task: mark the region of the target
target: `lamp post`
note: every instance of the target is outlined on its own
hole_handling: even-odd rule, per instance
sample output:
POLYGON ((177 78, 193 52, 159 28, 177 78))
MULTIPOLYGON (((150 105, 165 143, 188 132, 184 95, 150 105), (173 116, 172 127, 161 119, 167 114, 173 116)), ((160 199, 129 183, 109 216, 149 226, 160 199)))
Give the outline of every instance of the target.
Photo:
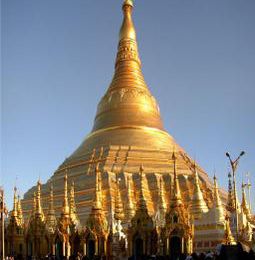
POLYGON ((238 241, 238 210, 237 199, 236 182, 236 172, 238 164, 240 159, 245 153, 246 152, 242 151, 241 152, 237 158, 233 160, 232 160, 230 155, 227 151, 226 154, 226 155, 228 158, 231 166, 233 178, 233 184, 234 194, 234 198, 236 218, 236 241, 238 241))

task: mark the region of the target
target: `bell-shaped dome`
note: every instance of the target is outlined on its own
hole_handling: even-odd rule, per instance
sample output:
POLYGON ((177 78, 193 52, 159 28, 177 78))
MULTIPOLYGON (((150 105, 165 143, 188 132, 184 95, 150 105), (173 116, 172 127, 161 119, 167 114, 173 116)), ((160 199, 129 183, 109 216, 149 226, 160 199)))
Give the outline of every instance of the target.
POLYGON ((119 35, 119 41, 117 55, 115 63, 115 70, 113 78, 108 89, 98 105, 93 128, 91 132, 80 146, 67 161, 77 158, 81 158, 83 154, 90 153, 93 149, 110 145, 125 146, 134 146, 155 149, 168 150, 174 146, 178 147, 171 136, 163 130, 163 126, 158 105, 156 100, 150 92, 144 79, 141 66, 136 38, 136 31, 132 19, 133 1, 125 1, 122 8, 123 12, 123 21, 119 35))

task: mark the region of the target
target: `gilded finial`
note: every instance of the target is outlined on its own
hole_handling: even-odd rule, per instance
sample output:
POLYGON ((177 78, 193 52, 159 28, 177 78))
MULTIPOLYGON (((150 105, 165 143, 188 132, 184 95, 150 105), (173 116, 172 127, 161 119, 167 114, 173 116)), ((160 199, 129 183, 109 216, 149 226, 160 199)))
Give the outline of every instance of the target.
POLYGON ((57 219, 55 214, 54 205, 54 199, 53 188, 53 184, 51 181, 50 187, 49 202, 47 215, 46 220, 46 227, 48 231, 50 234, 54 234, 56 230, 57 224, 57 219))
POLYGON ((62 214, 66 216, 69 216, 70 211, 69 207, 68 198, 68 181, 67 172, 68 172, 67 168, 65 173, 64 180, 64 197, 62 210, 62 214))
POLYGON ((123 5, 123 7, 127 5, 130 6, 134 7, 133 6, 133 1, 131 0, 124 0, 123 5))
MULTIPOLYGON (((214 207, 219 208, 223 207, 222 206, 221 197, 220 199, 218 184, 216 175, 214 173, 213 181, 214 179, 214 196, 213 194, 214 200, 214 207)), ((224 218, 223 213, 223 208, 222 211, 222 218, 224 218)))
POLYGON ((241 206, 243 210, 244 213, 249 217, 250 217, 250 210, 247 202, 245 189, 246 185, 246 183, 245 185, 243 181, 242 183, 242 201, 241 206))
POLYGON ((101 197, 102 199, 101 188, 101 173, 99 169, 99 163, 97 163, 95 169, 96 185, 95 185, 96 187, 94 203, 93 208, 96 209, 102 209, 102 202, 101 197))
POLYGON ((161 208, 164 212, 166 209, 166 205, 164 197, 164 191, 163 178, 161 175, 159 178, 159 194, 158 203, 158 207, 161 211, 161 208))
POLYGON ((133 5, 133 1, 129 0, 125 0, 122 7, 123 11, 123 16, 124 16, 122 25, 120 30, 119 39, 120 41, 124 39, 130 39, 135 41, 136 39, 136 34, 132 19, 132 13, 133 5))
POLYGON ((52 211, 54 210, 54 197, 53 190, 53 186, 52 182, 50 186, 50 190, 49 205, 49 210, 52 211))
POLYGON ((226 245, 230 245, 235 243, 233 242, 235 242, 233 237, 232 234, 230 226, 230 220, 228 215, 226 215, 225 220, 225 232, 224 237, 225 235, 225 241, 224 241, 226 245))
POLYGON ((248 201, 250 212, 252 212, 251 197, 251 191, 250 193, 251 189, 252 185, 251 186, 250 177, 250 173, 248 172, 244 175, 246 175, 247 181, 246 187, 248 191, 248 201))
POLYGON ((12 217, 17 217, 17 213, 18 215, 17 210, 17 189, 15 185, 14 187, 14 191, 13 204, 12 217))
POLYGON ((116 177, 116 189, 115 206, 115 212, 114 216, 116 220, 122 220, 124 219, 123 206, 121 198, 120 189, 120 179, 116 177))
POLYGON ((208 212, 208 208, 204 199, 203 196, 202 192, 200 188, 199 179, 196 164, 196 162, 194 162, 194 187, 193 196, 191 202, 190 208, 190 212, 193 214, 194 218, 198 218, 200 217, 202 213, 204 213, 208 212))
POLYGON ((72 181, 70 192, 70 217, 72 222, 75 223, 77 222, 76 208, 75 199, 75 188, 74 181, 72 181))
POLYGON ((32 215, 34 215, 36 211, 36 192, 34 192, 33 195, 33 204, 32 215))
POLYGON ((234 210, 234 204, 235 206, 234 200, 232 186, 232 176, 230 172, 228 174, 228 180, 229 178, 228 185, 228 193, 227 206, 227 210, 232 211, 234 210))
POLYGON ((181 192, 180 192, 178 176, 177 175, 177 166, 176 162, 177 158, 175 154, 175 152, 173 152, 172 156, 174 167, 174 180, 173 185, 172 198, 172 202, 171 204, 175 206, 177 205, 182 204, 181 192))
POLYGON ((146 202, 144 196, 144 169, 142 164, 141 164, 139 169, 140 181, 140 186, 141 184, 140 188, 139 199, 139 204, 138 202, 140 210, 144 210, 146 209, 147 211, 147 207, 146 202))
POLYGON ((131 220, 135 213, 135 209, 133 201, 132 190, 131 184, 132 178, 129 174, 127 177, 127 203, 126 207, 127 215, 128 220, 131 220))
POLYGON ((22 209, 20 196, 18 195, 17 210, 17 215, 19 222, 20 225, 24 224, 23 223, 23 214, 22 209))
POLYGON ((43 218, 43 213, 41 205, 41 184, 40 180, 38 180, 37 185, 36 201, 36 209, 35 214, 39 217, 43 219, 44 217, 43 218))
POLYGON ((194 174, 195 184, 195 188, 199 188, 198 187, 200 188, 199 183, 199 178, 197 170, 196 162, 194 162, 194 174))

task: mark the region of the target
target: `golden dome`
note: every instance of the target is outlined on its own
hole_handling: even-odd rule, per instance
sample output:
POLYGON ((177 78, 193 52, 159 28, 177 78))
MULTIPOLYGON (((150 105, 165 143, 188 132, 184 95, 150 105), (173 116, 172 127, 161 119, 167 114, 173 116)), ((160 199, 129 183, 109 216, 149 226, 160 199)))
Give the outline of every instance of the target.
POLYGON ((102 98, 98 105, 93 127, 92 131, 78 149, 69 159, 74 160, 90 152, 95 148, 110 145, 135 146, 153 149, 169 150, 175 145, 178 147, 168 133, 164 131, 159 109, 157 102, 148 88, 143 76, 141 66, 136 38, 136 33, 132 19, 133 1, 125 1, 123 4, 123 21, 119 35, 119 41, 117 55, 115 65, 115 70, 113 78, 105 94, 102 98))

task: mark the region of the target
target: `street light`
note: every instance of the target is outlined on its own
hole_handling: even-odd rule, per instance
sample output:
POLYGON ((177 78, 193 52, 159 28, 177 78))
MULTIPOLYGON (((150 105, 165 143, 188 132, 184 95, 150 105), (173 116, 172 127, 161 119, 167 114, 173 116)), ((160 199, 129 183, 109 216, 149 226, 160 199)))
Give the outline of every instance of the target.
POLYGON ((233 179, 234 197, 235 210, 236 216, 236 239, 238 242, 238 214, 237 199, 236 182, 236 172, 238 164, 240 159, 245 153, 246 152, 242 151, 241 152, 238 157, 234 160, 232 160, 230 155, 227 151, 226 153, 226 157, 227 156, 230 162, 231 167, 232 171, 233 179))

